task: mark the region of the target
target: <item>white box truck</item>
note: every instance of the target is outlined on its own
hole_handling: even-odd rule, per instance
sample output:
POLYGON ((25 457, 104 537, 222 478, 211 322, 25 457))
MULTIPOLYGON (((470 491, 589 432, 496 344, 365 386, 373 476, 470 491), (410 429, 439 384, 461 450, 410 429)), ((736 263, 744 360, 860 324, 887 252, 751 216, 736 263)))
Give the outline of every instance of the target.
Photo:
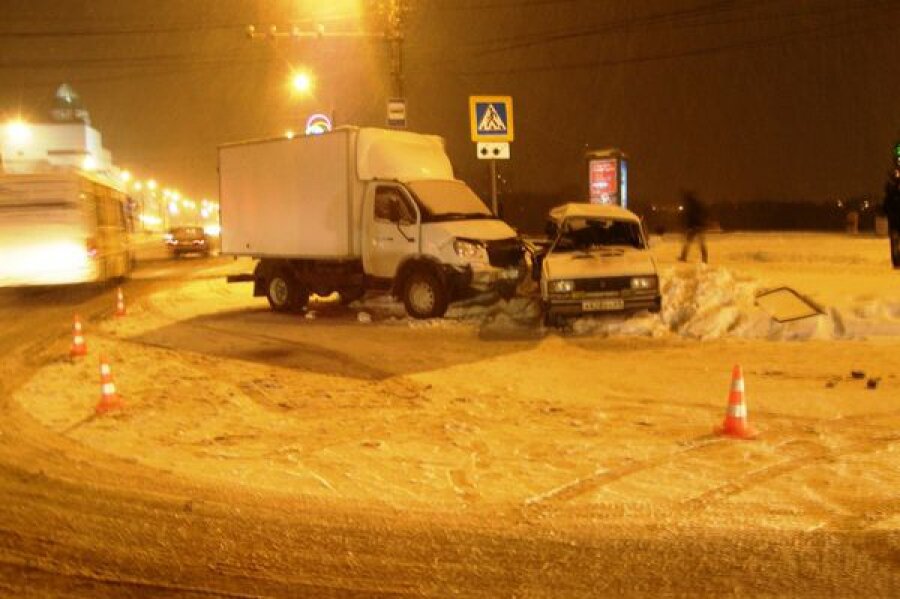
POLYGON ((302 311, 312 293, 322 296, 337 292, 346 304, 360 298, 370 289, 391 292, 403 302, 409 315, 416 318, 441 317, 451 301, 478 291, 494 290, 511 296, 524 273, 522 247, 513 229, 492 215, 482 200, 454 174, 441 137, 373 128, 341 127, 327 134, 227 144, 219 148, 221 242, 223 254, 258 258, 253 274, 230 277, 229 281, 254 281, 254 296, 266 296, 274 311, 302 311))

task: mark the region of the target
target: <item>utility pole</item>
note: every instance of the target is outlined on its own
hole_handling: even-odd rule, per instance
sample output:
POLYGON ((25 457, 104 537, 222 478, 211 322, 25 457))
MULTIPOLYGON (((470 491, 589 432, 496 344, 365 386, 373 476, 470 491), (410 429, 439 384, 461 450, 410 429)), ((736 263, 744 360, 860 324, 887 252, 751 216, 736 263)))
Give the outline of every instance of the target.
POLYGON ((408 11, 405 0, 382 0, 379 10, 386 14, 386 30, 381 32, 363 31, 331 31, 322 23, 316 23, 312 29, 302 29, 296 25, 285 31, 279 30, 276 25, 271 25, 264 31, 258 31, 254 25, 248 25, 246 29, 246 36, 252 40, 261 38, 272 41, 285 38, 296 40, 304 39, 347 38, 383 39, 389 43, 390 59, 390 72, 391 84, 390 93, 397 98, 403 98, 403 45, 404 37, 403 32, 405 16, 408 11))
POLYGON ((392 90, 394 97, 403 98, 403 76, 402 72, 403 64, 403 22, 405 10, 401 0, 388 0, 387 17, 388 24, 387 39, 389 40, 391 49, 391 66, 392 90))

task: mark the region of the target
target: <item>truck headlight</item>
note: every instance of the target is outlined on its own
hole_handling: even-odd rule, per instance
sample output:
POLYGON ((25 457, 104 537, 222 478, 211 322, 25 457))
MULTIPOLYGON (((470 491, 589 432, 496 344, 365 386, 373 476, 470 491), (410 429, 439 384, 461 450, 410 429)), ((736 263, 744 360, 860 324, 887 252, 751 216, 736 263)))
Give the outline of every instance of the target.
POLYGON ((570 280, 556 280, 550 282, 550 289, 552 293, 571 293, 574 289, 574 281, 570 280))
POLYGON ((477 242, 460 239, 456 239, 453 244, 454 250, 459 257, 471 261, 476 261, 487 262, 487 253, 483 245, 477 242))
POLYGON ((653 276, 646 276, 642 277, 633 277, 631 280, 631 289, 652 289, 656 288, 657 284, 657 277, 653 276))

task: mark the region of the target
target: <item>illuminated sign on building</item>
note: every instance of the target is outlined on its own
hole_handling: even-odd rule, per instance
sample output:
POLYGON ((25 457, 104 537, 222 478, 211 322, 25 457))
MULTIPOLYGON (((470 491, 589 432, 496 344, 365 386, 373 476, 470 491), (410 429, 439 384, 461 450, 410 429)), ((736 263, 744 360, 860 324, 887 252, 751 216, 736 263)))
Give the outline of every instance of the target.
POLYGON ((305 131, 306 135, 317 135, 329 132, 332 130, 332 123, 328 116, 320 113, 310 115, 306 122, 305 131))

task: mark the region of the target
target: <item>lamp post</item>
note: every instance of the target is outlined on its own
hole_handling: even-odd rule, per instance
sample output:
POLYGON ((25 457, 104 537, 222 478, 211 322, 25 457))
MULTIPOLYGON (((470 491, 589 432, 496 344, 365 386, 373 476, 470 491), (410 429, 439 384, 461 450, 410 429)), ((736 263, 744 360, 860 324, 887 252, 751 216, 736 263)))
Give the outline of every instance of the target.
POLYGON ((291 79, 291 85, 293 90, 302 96, 307 96, 311 94, 313 87, 313 79, 311 74, 308 71, 302 70, 294 73, 291 79))
POLYGON ((390 72, 392 92, 395 98, 403 98, 403 68, 402 53, 404 21, 409 10, 408 3, 404 0, 386 0, 379 10, 386 15, 386 27, 384 31, 346 30, 336 31, 328 30, 324 23, 316 23, 312 29, 305 30, 295 25, 288 30, 282 31, 275 24, 260 32, 253 24, 246 27, 246 37, 251 40, 262 38, 275 42, 279 39, 286 38, 294 40, 306 39, 341 38, 380 39, 390 43, 390 72))

